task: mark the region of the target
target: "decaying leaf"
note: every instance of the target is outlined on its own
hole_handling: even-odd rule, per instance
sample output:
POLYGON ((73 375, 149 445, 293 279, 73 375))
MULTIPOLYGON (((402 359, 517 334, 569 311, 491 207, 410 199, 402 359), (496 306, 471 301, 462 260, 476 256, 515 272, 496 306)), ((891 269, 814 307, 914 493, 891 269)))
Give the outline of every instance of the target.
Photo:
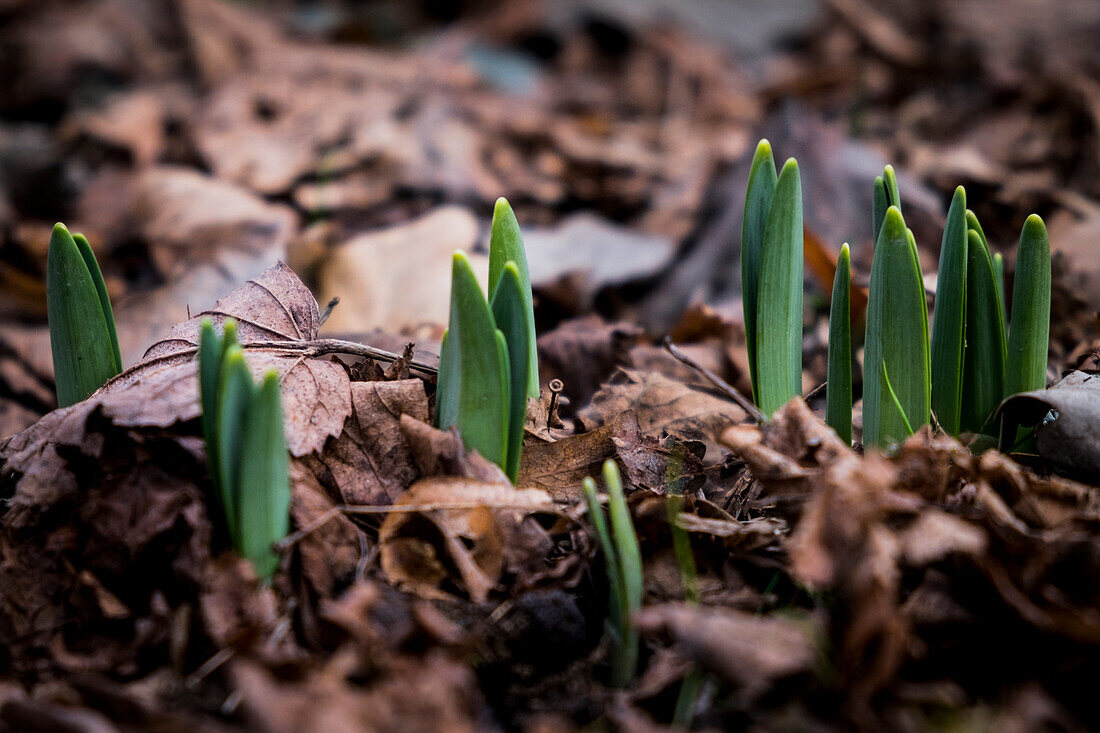
MULTIPOLYGON (((549 494, 537 489, 516 489, 506 482, 493 484, 471 479, 453 477, 421 479, 397 500, 396 506, 407 507, 407 511, 392 513, 384 522, 379 533, 382 567, 391 581, 427 597, 447 597, 440 585, 448 576, 447 567, 455 567, 465 589, 474 602, 484 602, 505 568, 505 539, 518 537, 517 526, 527 521, 530 514, 537 512, 554 512, 549 494), (422 524, 425 520, 435 528, 435 533, 425 533, 422 524)), ((509 554, 520 548, 508 547, 509 554)))

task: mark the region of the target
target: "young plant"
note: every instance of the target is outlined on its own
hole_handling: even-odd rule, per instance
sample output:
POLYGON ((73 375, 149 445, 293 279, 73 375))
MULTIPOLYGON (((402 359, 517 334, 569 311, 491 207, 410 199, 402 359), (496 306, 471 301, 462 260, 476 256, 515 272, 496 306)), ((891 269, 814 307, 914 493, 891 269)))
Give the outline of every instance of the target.
POLYGON ((608 460, 603 467, 603 476, 608 498, 608 510, 606 516, 597 496, 595 482, 589 477, 583 481, 583 490, 589 516, 604 556, 609 586, 609 613, 607 627, 612 643, 612 661, 611 684, 618 688, 625 688, 635 675, 639 656, 639 637, 631 622, 632 613, 641 608, 643 579, 640 549, 623 491, 619 470, 614 461, 608 460))
POLYGON ((762 140, 758 145, 750 171, 742 229, 742 280, 745 321, 749 359, 754 401, 769 416, 793 397, 801 393, 801 346, 803 291, 803 234, 801 185, 797 162, 792 158, 787 160, 777 178, 769 142, 762 140))
POLYGON ((201 325, 199 353, 199 380, 203 430, 210 473, 232 545, 241 556, 251 561, 259 577, 266 579, 273 575, 279 559, 272 546, 288 533, 291 494, 278 374, 270 369, 257 388, 236 337, 236 322, 228 318, 219 339, 210 320, 206 318, 201 325))
POLYGON ((841 439, 850 444, 852 436, 852 393, 850 297, 850 247, 846 242, 841 248, 833 285, 830 310, 826 392, 826 423, 835 430, 841 439))
MULTIPOLYGON (((870 281, 865 344, 864 373, 863 442, 871 446, 885 446, 903 439, 929 420, 931 393, 927 310, 915 242, 905 223, 899 208, 892 203, 886 210, 876 241, 870 281)), ((890 194, 889 186, 876 179, 876 206, 880 188, 890 194)))
POLYGON ((503 468, 513 483, 518 477, 528 396, 538 396, 538 374, 531 287, 519 228, 506 200, 497 200, 490 242, 489 299, 487 303, 465 254, 455 253, 453 262, 450 316, 441 349, 436 405, 437 424, 442 428, 457 426, 467 449, 474 449, 503 468))
POLYGON ((1051 265, 1049 240, 1043 220, 1034 214, 1027 218, 1022 230, 1018 246, 1010 323, 1008 335, 1005 387, 1007 394, 1043 389, 1046 385, 1046 367, 1048 352, 1050 316, 1051 265))
POLYGON ((101 272, 87 239, 81 234, 71 235, 63 224, 57 223, 53 230, 49 246, 47 268, 47 307, 51 346, 58 403, 61 408, 81 401, 122 371, 121 358, 111 305, 101 272))

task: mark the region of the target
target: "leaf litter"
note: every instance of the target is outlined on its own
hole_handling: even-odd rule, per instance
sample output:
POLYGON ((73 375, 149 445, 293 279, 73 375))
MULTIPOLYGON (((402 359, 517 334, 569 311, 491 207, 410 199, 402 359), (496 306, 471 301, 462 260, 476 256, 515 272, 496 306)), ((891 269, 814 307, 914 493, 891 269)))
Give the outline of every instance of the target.
MULTIPOLYGON (((1066 146, 1095 116, 1095 93, 1083 75, 1061 73, 1088 56, 1088 14, 1076 3, 1034 36, 1058 51, 1025 68, 976 3, 870 12, 859 0, 843 1, 760 81, 739 74, 693 37, 611 17, 575 24, 520 14, 496 26, 465 22, 436 44, 380 50, 293 41, 277 21, 214 0, 186 0, 160 18, 141 2, 98 0, 89 16, 18 1, 1 35, 26 61, 1 87, 0 157, 16 173, 0 181, 5 325, 0 330, 0 566, 0 725, 15 730, 577 730, 600 718, 623 731, 661 729, 683 684, 701 674, 695 728, 1079 728, 1097 724, 1092 692, 1100 641, 1094 416, 1095 316, 1087 306, 1096 280, 1086 255, 1097 180, 1066 146), (792 401, 762 428, 697 369, 675 359, 635 322, 669 329, 684 354, 744 393, 749 389, 741 314, 724 301, 738 286, 718 263, 734 261, 739 223, 716 213, 738 198, 736 166, 757 122, 835 186, 807 184, 808 238, 821 253, 823 289, 837 241, 866 239, 855 190, 887 152, 930 189, 906 186, 918 241, 941 224, 935 188, 962 181, 994 190, 991 237, 1007 243, 1011 217, 1028 208, 1060 209, 1051 364, 1078 369, 1054 389, 1014 399, 1003 410, 1039 427, 1034 455, 973 454, 961 443, 923 429, 888 456, 852 451, 814 415, 821 398, 792 401), (499 193, 509 193, 546 262, 537 290, 544 391, 530 406, 519 489, 454 434, 431 427, 435 383, 415 364, 433 360, 442 292, 410 254, 399 276, 369 260, 482 239, 486 213, 499 193), (251 368, 280 371, 291 460, 293 526, 273 585, 260 584, 213 523, 199 425, 194 351, 201 317, 237 319, 251 368), (79 215, 107 263, 128 369, 87 401, 55 412, 40 309, 45 224, 63 202, 79 215), (580 482, 609 458, 620 463, 644 557, 643 657, 638 681, 622 694, 606 690, 606 581, 579 497, 580 482), (497 44, 558 43, 533 78, 525 105, 502 93, 472 58, 488 33, 497 44), (974 81, 951 73, 927 93, 918 51, 939 43, 1002 95, 943 104, 974 81), (308 287, 279 260, 288 260, 323 297, 345 296, 326 329, 396 351, 415 340, 415 348, 389 368, 318 334, 324 317, 308 287), (863 97, 855 142, 806 108, 763 116, 769 101, 791 92, 811 109, 827 110, 856 87, 863 97), (691 540, 701 604, 686 604, 665 501, 681 495, 679 525, 691 540), (117 87, 96 106, 64 106, 73 87, 96 93, 88 68, 117 87), (580 256, 589 239, 638 255, 625 278, 608 252, 580 256), (56 193, 82 180, 76 202, 56 193), (948 27, 942 39, 911 29, 948 27)), ((806 331, 806 393, 824 378, 819 322, 806 331)), ((870 250, 853 246, 857 284, 870 250)))

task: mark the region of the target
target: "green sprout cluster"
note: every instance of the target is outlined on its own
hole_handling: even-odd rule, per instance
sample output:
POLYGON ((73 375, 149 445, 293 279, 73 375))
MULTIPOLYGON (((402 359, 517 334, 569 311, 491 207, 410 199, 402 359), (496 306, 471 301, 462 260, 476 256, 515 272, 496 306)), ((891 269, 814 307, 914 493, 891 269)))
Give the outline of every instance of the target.
MULTIPOLYGON (((1050 293, 1050 248, 1045 226, 1037 215, 1028 216, 1020 236, 1010 321, 1005 301, 1003 258, 993 254, 977 217, 967 208, 964 188, 957 188, 952 199, 941 244, 931 341, 924 284, 913 233, 905 224, 897 178, 891 165, 874 182, 872 201, 873 257, 869 288, 863 362, 863 441, 868 446, 888 447, 934 419, 947 434, 993 435, 996 426, 989 424, 999 404, 1010 394, 1044 388, 1049 331, 1050 293)), ((741 263, 746 340, 754 401, 767 416, 801 391, 802 219, 797 163, 789 159, 777 177, 770 144, 764 139, 758 144, 750 170, 743 217, 741 263)), ((852 341, 850 300, 851 270, 849 246, 845 243, 838 258, 830 312, 826 420, 845 441, 852 437, 852 341)))
POLYGON ((528 398, 539 395, 538 369, 531 285, 522 238, 514 213, 505 198, 497 200, 490 233, 489 296, 487 301, 465 254, 456 251, 453 261, 449 323, 442 342, 436 401, 436 417, 439 428, 457 427, 465 445, 503 468, 513 483, 518 477, 528 398))
POLYGON ((254 381, 237 338, 236 321, 226 319, 220 338, 208 317, 201 324, 199 352, 199 381, 203 431, 210 474, 220 501, 221 513, 234 549, 243 557, 251 561, 259 578, 269 578, 277 568, 279 559, 272 546, 287 535, 289 526, 290 486, 278 373, 269 369, 258 386, 254 381))

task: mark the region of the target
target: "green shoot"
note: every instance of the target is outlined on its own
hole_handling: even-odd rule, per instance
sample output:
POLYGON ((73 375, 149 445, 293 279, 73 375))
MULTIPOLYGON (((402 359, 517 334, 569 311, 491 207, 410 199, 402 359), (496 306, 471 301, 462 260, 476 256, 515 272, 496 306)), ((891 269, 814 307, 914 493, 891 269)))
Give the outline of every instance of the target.
POLYGON ((608 629, 612 642, 612 661, 611 684, 618 688, 625 688, 636 673, 639 651, 639 637, 631 622, 631 615, 642 606, 642 565, 640 549, 623 491, 618 466, 610 460, 603 465, 603 477, 607 490, 610 528, 597 498, 595 482, 589 477, 583 481, 583 490, 589 514, 604 556, 610 590, 608 629))
POLYGON ((968 253, 965 191, 960 185, 955 192, 949 209, 940 252, 931 347, 932 408, 941 427, 950 435, 958 435, 960 430, 963 386, 963 354, 966 335, 967 315, 968 253))
POLYGON ((491 311, 464 253, 456 252, 453 259, 450 316, 441 351, 436 403, 437 423, 440 428, 457 426, 467 449, 479 451, 484 457, 502 467, 507 465, 509 436, 508 425, 510 410, 509 356, 504 334, 497 328, 491 311))
POLYGON ((918 263, 915 244, 899 209, 891 205, 885 213, 873 256, 867 318, 864 367, 864 441, 866 445, 883 447, 909 436, 913 428, 928 423, 930 415, 930 357, 923 283, 918 263))
MULTIPOLYGON (((506 267, 510 262, 514 264, 519 283, 519 290, 522 296, 522 310, 516 310, 517 316, 522 315, 528 333, 527 356, 522 359, 528 371, 525 389, 519 389, 520 393, 532 398, 539 398, 539 385, 537 347, 534 336, 536 332, 533 308, 533 297, 525 250, 518 222, 507 200, 502 197, 496 201, 490 234, 488 290, 490 302, 494 299, 506 267)), ((498 315, 498 325, 507 334, 509 330, 519 331, 518 324, 513 328, 501 323, 498 315)), ((523 386, 514 380, 512 384, 514 390, 523 386)), ((513 359, 520 355, 510 351, 513 359)))
POLYGON ((764 245, 765 230, 777 182, 777 174, 769 140, 759 140, 750 168, 742 225, 741 254, 741 275, 743 299, 743 313, 753 398, 759 405, 759 395, 756 342, 757 307, 761 257, 764 245))
POLYGON ((255 384, 236 335, 236 323, 231 319, 226 321, 222 337, 217 337, 210 319, 205 319, 201 325, 199 353, 199 385, 203 431, 210 474, 219 498, 221 513, 234 549, 253 564, 259 577, 269 579, 278 566, 278 556, 271 546, 288 533, 291 495, 286 442, 284 432, 278 374, 272 370, 268 372, 259 388, 255 384))
POLYGON ((530 310, 524 298, 523 281, 516 263, 510 260, 504 267, 491 300, 492 314, 506 342, 509 368, 509 403, 507 419, 507 434, 506 459, 503 466, 511 481, 515 482, 518 477, 527 407, 528 393, 522 388, 529 376, 528 361, 531 355, 533 331, 525 318, 525 311, 529 314, 530 310))
POLYGON ((102 275, 87 239, 79 234, 72 236, 63 224, 57 223, 53 230, 49 246, 47 269, 47 308, 58 405, 66 407, 81 401, 122 371, 121 358, 112 310, 102 275))
POLYGON ((1007 350, 1008 354, 1005 384, 1005 394, 1042 389, 1046 386, 1046 367, 1048 352, 1050 317, 1051 264, 1049 239, 1042 219, 1033 214, 1025 222, 1019 239, 1007 350))
POLYGON ((802 195, 797 162, 793 158, 787 160, 779 175, 765 230, 760 262, 756 327, 758 406, 769 416, 792 398, 801 394, 802 364, 803 246, 802 195))
POLYGON ((272 544, 286 536, 289 528, 289 511, 291 496, 278 374, 269 370, 253 398, 244 428, 237 485, 238 498, 237 513, 240 553, 253 562, 260 577, 270 577, 277 568, 279 556, 272 550, 272 544))
POLYGON ((966 342, 964 352, 963 381, 960 430, 974 433, 983 432, 987 418, 1001 401, 1004 395, 1005 363, 1006 352, 1003 308, 1000 302, 993 265, 987 244, 978 230, 970 229, 968 233, 966 328, 966 342))
POLYGON ((842 247, 838 260, 833 286, 829 319, 829 335, 826 392, 826 421, 844 441, 850 444, 852 437, 852 367, 850 301, 850 247, 846 242, 842 247))

